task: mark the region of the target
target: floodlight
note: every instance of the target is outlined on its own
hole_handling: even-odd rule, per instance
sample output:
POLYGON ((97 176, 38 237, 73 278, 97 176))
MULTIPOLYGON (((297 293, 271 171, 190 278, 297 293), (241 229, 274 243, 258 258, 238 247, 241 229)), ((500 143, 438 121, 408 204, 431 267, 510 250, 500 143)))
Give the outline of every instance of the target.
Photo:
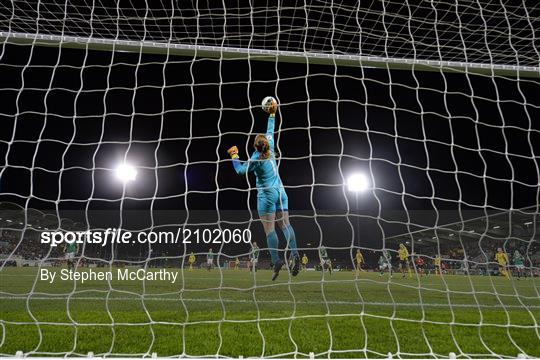
POLYGON ((362 192, 366 191, 369 187, 369 181, 367 177, 363 174, 362 173, 358 173, 350 176, 347 181, 347 186, 349 191, 354 192, 362 192))
POLYGON ((121 164, 116 168, 115 173, 117 179, 125 183, 135 180, 137 175, 137 171, 133 166, 123 163, 125 164, 121 164))

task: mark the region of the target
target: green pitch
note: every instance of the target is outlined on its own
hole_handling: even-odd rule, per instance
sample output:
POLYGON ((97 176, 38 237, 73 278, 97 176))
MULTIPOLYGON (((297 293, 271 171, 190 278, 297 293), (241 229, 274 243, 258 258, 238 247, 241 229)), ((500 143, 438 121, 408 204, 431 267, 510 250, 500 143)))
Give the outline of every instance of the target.
POLYGON ((291 280, 285 270, 276 283, 270 282, 270 271, 260 271, 254 276, 246 270, 180 271, 177 283, 159 282, 88 282, 83 285, 70 282, 58 282, 52 285, 36 280, 37 269, 4 268, 0 273, 0 355, 12 355, 19 350, 37 355, 78 355, 92 351, 96 355, 149 355, 154 352, 161 356, 181 355, 196 356, 259 356, 304 357, 313 351, 317 357, 382 357, 390 353, 400 357, 447 356, 451 352, 483 357, 502 355, 515 357, 521 351, 530 356, 540 357, 540 304, 538 279, 508 280, 503 278, 472 276, 433 276, 409 279, 381 277, 376 273, 337 272, 330 275, 312 271, 304 272, 291 280))

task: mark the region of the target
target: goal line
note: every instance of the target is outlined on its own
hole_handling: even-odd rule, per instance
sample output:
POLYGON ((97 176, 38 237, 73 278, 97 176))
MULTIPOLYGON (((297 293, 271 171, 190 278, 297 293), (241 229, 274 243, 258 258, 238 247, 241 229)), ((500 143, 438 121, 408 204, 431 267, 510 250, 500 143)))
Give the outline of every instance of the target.
MULTIPOLYGON (((396 306, 401 307, 419 308, 423 307, 444 308, 472 308, 477 309, 481 308, 490 309, 500 309, 502 305, 482 304, 470 304, 462 303, 452 304, 444 303, 392 302, 370 301, 348 301, 328 300, 324 301, 306 300, 257 300, 257 303, 266 304, 297 304, 318 305, 322 304, 339 305, 353 305, 376 306, 392 307, 396 306)), ((114 301, 123 302, 125 301, 172 302, 176 303, 181 301, 199 303, 197 302, 212 303, 245 303, 252 304, 254 300, 236 299, 189 298, 179 298, 152 296, 137 297, 133 296, 110 297, 107 301, 114 301)), ((46 296, 30 296, 31 301, 42 300, 46 301, 55 300, 64 300, 69 297, 62 295, 50 294, 46 296)), ((70 296, 69 299, 73 301, 83 300, 92 301, 102 301, 105 297, 93 296, 70 296)), ((24 300, 28 299, 28 295, 5 295, 0 297, 0 300, 24 300)), ((522 305, 505 304, 504 307, 511 309, 523 309, 522 305)), ((531 304, 526 306, 533 309, 540 309, 540 305, 531 304)))

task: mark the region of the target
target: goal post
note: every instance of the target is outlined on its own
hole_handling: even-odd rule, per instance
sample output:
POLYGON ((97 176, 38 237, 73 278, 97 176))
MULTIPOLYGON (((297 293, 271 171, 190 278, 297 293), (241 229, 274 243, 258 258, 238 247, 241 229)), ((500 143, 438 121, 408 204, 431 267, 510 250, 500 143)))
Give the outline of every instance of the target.
POLYGON ((0 31, 0 40, 11 43, 31 45, 56 47, 60 46, 68 48, 107 51, 125 51, 152 54, 168 54, 172 56, 201 57, 234 60, 274 61, 296 63, 305 63, 321 65, 382 68, 391 70, 436 71, 502 76, 532 78, 540 78, 540 67, 498 64, 446 61, 428 60, 409 58, 388 58, 373 56, 291 51, 280 51, 251 48, 251 49, 158 42, 152 41, 136 41, 100 38, 89 38, 69 36, 19 33, 8 33, 0 31))

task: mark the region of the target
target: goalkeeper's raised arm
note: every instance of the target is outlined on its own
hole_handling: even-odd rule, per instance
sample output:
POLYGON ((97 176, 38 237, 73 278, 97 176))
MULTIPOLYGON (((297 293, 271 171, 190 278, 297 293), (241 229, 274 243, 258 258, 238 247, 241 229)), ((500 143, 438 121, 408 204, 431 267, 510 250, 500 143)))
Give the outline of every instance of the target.
POLYGON ((271 152, 274 152, 275 143, 274 141, 275 121, 275 113, 271 113, 268 117, 267 125, 266 140, 267 138, 269 144, 269 148, 271 152))
MULTIPOLYGON (((260 160, 271 160, 270 158, 274 153, 274 140, 275 118, 275 113, 271 113, 268 118, 267 131, 265 135, 257 135, 254 142, 254 147, 256 151, 254 152, 249 160, 244 162, 239 159, 238 150, 237 146, 231 147, 228 152, 232 159, 234 168, 238 175, 243 175, 249 172, 254 172, 262 165, 260 160)), ((280 183, 279 175, 277 172, 277 165, 276 167, 274 176, 278 178, 280 183)), ((264 175, 262 171, 260 175, 264 175)))
POLYGON ((297 249, 295 232, 289 222, 288 209, 288 198, 279 175, 274 150, 274 134, 276 113, 278 108, 277 102, 273 97, 268 97, 263 100, 263 109, 269 114, 267 122, 267 132, 256 136, 253 144, 254 151, 250 159, 244 162, 239 159, 238 149, 235 145, 227 151, 231 157, 236 174, 243 175, 252 171, 255 175, 258 194, 257 199, 257 208, 265 231, 274 269, 272 280, 276 279, 284 262, 278 254, 279 242, 275 229, 275 221, 282 230, 290 250, 292 261, 291 273, 294 277, 299 273, 300 261, 297 249))

